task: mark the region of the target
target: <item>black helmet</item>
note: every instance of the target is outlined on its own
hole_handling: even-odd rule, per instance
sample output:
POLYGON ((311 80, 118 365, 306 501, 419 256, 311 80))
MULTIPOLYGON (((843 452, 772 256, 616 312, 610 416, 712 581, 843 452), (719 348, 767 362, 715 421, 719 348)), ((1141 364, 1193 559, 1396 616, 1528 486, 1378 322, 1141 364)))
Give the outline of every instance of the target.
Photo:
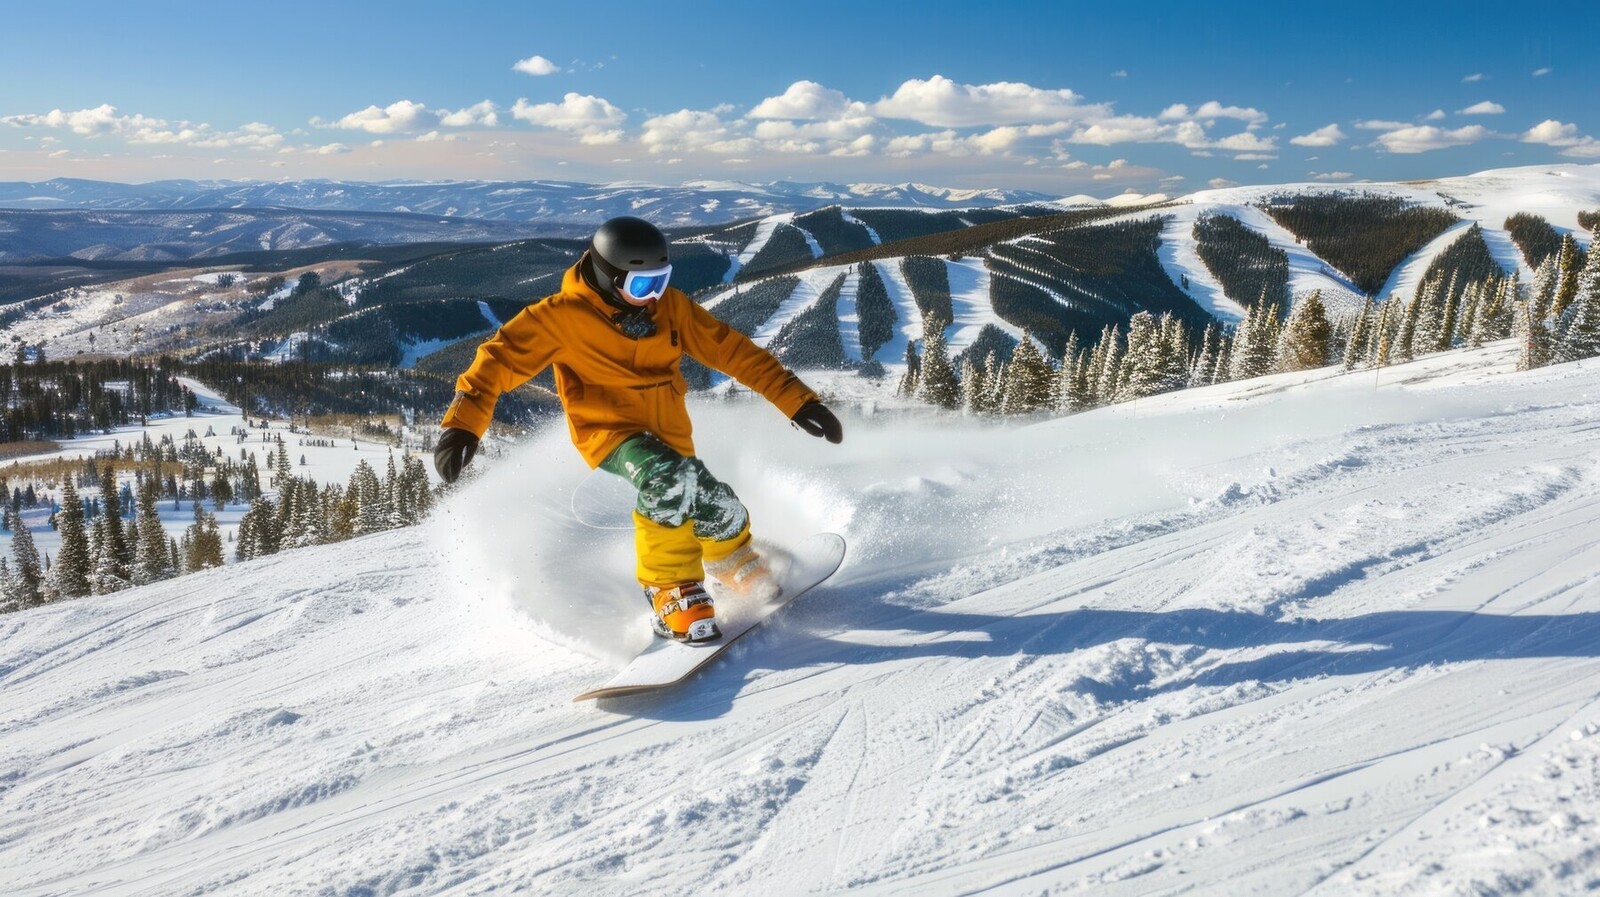
POLYGON ((597 258, 618 271, 626 271, 661 268, 669 263, 668 241, 659 229, 645 219, 629 216, 620 216, 606 221, 595 233, 591 242, 591 248, 597 258))
POLYGON ((609 302, 638 307, 658 298, 665 289, 670 272, 668 241, 659 229, 646 220, 631 216, 619 216, 606 221, 594 234, 588 254, 594 270, 594 285, 609 302), (639 279, 639 289, 636 293, 626 289, 629 272, 649 272, 655 276, 639 279))

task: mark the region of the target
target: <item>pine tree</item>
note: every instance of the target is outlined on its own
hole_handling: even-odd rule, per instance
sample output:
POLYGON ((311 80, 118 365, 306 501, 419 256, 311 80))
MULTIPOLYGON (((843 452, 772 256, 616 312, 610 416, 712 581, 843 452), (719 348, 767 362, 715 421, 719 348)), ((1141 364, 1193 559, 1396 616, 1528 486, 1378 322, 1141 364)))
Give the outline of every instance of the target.
POLYGON ((1103 333, 1100 345, 1104 347, 1101 368, 1094 374, 1097 378, 1095 390, 1098 404, 1104 405, 1113 403, 1119 400, 1120 386, 1120 375, 1123 353, 1123 348, 1120 328, 1110 324, 1103 333))
POLYGON ((43 587, 44 573, 39 554, 29 528, 16 512, 7 510, 11 517, 9 523, 12 533, 12 550, 16 563, 17 590, 16 595, 19 607, 30 608, 44 603, 43 587))
POLYGON ((1211 321, 1207 326, 1202 339, 1201 350, 1192 367, 1186 385, 1190 387, 1199 387, 1211 385, 1216 365, 1216 357, 1219 347, 1220 332, 1216 321, 1211 321))
POLYGON ((1393 342, 1389 353, 1395 362, 1408 362, 1414 359, 1414 346, 1424 304, 1423 293, 1419 291, 1405 307, 1393 342))
POLYGON ((1367 357, 1374 324, 1372 307, 1370 302, 1363 300, 1355 318, 1343 358, 1343 366, 1346 371, 1351 371, 1367 357))
POLYGON ((1167 392, 1186 388, 1194 360, 1190 357, 1190 343, 1187 329, 1180 320, 1169 313, 1164 313, 1159 320, 1162 346, 1161 357, 1161 374, 1158 385, 1158 392, 1167 392))
POLYGON ((132 551, 126 540, 122 521, 123 507, 120 489, 112 466, 107 462, 101 476, 100 491, 101 515, 106 521, 105 533, 106 547, 110 561, 115 566, 118 577, 123 577, 132 560, 132 551))
POLYGON ((133 580, 137 584, 147 584, 169 578, 176 573, 171 568, 168 540, 161 524, 156 508, 158 487, 153 479, 148 482, 139 495, 137 528, 138 534, 133 580))
POLYGON ((1330 363, 1331 328, 1318 290, 1314 290, 1296 305, 1283 331, 1278 370, 1286 372, 1310 370, 1323 367, 1330 363))
POLYGON ((127 588, 130 584, 123 575, 123 570, 117 562, 107 534, 107 516, 96 516, 94 527, 91 532, 90 545, 92 561, 92 588, 95 595, 111 594, 127 588))
POLYGON ((1127 339, 1127 349, 1122 361, 1116 397, 1117 401, 1134 400, 1155 394, 1159 390, 1164 367, 1162 355, 1163 349, 1159 326, 1154 316, 1149 311, 1140 311, 1130 318, 1127 339))
POLYGON ((1265 375, 1272 372, 1275 365, 1279 339, 1279 310, 1277 306, 1267 303, 1260 303, 1252 309, 1233 339, 1230 380, 1241 380, 1265 375))
POLYGON ((955 409, 958 405, 960 396, 958 380, 949 359, 943 332, 946 323, 930 312, 924 319, 923 343, 920 396, 924 401, 945 409, 955 409))
POLYGON ((1551 315, 1559 319, 1577 296, 1579 289, 1580 271, 1587 266, 1582 263, 1583 251, 1579 248, 1573 235, 1569 232, 1563 236, 1557 257, 1556 286, 1552 300, 1551 315))
POLYGON ((1048 361, 1034 344, 1030 334, 1025 331, 1022 339, 1014 352, 1002 390, 1001 409, 1002 414, 1027 414, 1042 410, 1049 406, 1050 386, 1054 373, 1048 361))
POLYGON ((1517 316, 1515 335, 1519 342, 1518 370, 1529 370, 1549 365, 1553 355, 1553 338, 1548 325, 1547 319, 1556 294, 1557 278, 1556 255, 1545 260, 1536 273, 1533 288, 1517 316))
MULTIPOLYGON (((1577 294, 1564 319, 1560 337, 1555 350, 1555 362, 1562 363, 1576 361, 1600 355, 1600 277, 1584 278, 1583 289, 1577 294)), ((1591 261, 1600 254, 1600 248, 1591 247, 1589 257, 1591 261)))
POLYGON ((70 476, 62 485, 62 508, 57 514, 61 545, 52 569, 52 588, 61 598, 75 598, 90 594, 92 567, 89 539, 85 528, 82 503, 70 476))
POLYGON ((0 556, 0 613, 8 613, 23 609, 20 584, 12 570, 8 559, 0 556))

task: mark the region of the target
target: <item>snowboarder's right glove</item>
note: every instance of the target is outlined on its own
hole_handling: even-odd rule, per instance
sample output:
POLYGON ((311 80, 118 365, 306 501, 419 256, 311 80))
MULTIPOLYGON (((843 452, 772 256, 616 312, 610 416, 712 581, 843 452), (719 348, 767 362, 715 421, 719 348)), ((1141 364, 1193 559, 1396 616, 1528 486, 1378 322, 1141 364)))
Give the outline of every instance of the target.
POLYGON ((798 410, 791 419, 795 426, 813 436, 827 439, 830 443, 837 444, 842 442, 843 435, 841 422, 822 402, 813 400, 807 403, 798 410))
POLYGON ((459 428, 448 428, 440 435, 434 455, 434 464, 441 478, 447 483, 455 482, 463 469, 471 462, 479 443, 479 438, 470 431, 459 428))

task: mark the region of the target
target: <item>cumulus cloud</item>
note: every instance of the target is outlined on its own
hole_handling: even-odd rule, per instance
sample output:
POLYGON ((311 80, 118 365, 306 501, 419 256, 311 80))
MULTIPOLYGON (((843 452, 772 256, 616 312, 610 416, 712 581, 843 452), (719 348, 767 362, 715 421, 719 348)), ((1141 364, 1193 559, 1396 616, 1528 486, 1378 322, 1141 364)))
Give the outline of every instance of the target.
POLYGON ((1422 117, 1424 121, 1436 121, 1441 120, 1447 117, 1443 109, 1436 109, 1422 117))
POLYGON ((351 148, 342 143, 335 142, 318 147, 310 151, 320 155, 336 155, 347 154, 352 152, 351 148))
POLYGON ((1489 115, 1502 114, 1506 111, 1504 107, 1497 103, 1487 100, 1459 110, 1457 114, 1468 115, 1489 115))
POLYGON ((682 109, 676 112, 653 117, 644 122, 640 142, 652 153, 657 154, 699 150, 726 155, 753 153, 760 148, 760 142, 750 137, 737 133, 732 125, 710 111, 682 109))
POLYGON ((1412 154, 1432 151, 1446 148, 1473 144, 1491 135, 1490 131, 1482 126, 1476 125, 1450 130, 1428 125, 1403 127, 1377 136, 1376 142, 1388 151, 1401 154, 1412 154))
POLYGON ((1375 119, 1356 122, 1355 127, 1365 130, 1396 130, 1411 127, 1410 123, 1398 121, 1375 119))
POLYGON ((1208 180, 1208 186, 1214 189, 1219 189, 1239 186, 1239 182, 1219 177, 1208 180))
POLYGON ((1580 158, 1600 158, 1600 141, 1591 136, 1581 134, 1576 125, 1551 119, 1537 124, 1521 135, 1519 139, 1523 142, 1562 148, 1561 155, 1580 158))
POLYGON ((1307 134, 1290 138, 1289 142, 1295 146, 1316 147, 1329 147, 1337 145, 1348 138, 1335 122, 1307 134))
MULTIPOLYGON (((108 103, 97 107, 69 112, 57 109, 45 114, 23 114, 0 117, 0 122, 13 127, 61 129, 88 138, 118 137, 133 145, 184 145, 203 148, 246 148, 265 150, 279 147, 285 139, 273 127, 255 121, 235 130, 220 130, 208 124, 160 119, 137 114, 125 115, 108 103)), ((48 146, 57 141, 52 137, 40 142, 48 146)))
POLYGON ((438 112, 438 124, 447 127, 496 127, 499 123, 497 106, 489 100, 484 100, 472 106, 455 111, 442 110, 438 112))
POLYGON ((546 58, 540 55, 534 55, 518 61, 511 67, 515 71, 533 76, 544 76, 560 72, 561 68, 546 58))
POLYGON ((1163 110, 1159 117, 1162 121, 1209 121, 1221 118, 1236 119, 1254 125, 1264 124, 1268 119, 1268 115, 1253 108, 1233 106, 1226 106, 1216 101, 1209 101, 1192 110, 1185 104, 1180 103, 1172 105, 1163 110))
POLYGON ((621 138, 619 127, 627 117, 622 110, 603 98, 568 92, 560 103, 531 104, 525 99, 518 99, 511 110, 513 117, 537 126, 579 134, 585 143, 608 144, 619 142, 621 138))
POLYGON ((849 116, 860 117, 865 111, 865 105, 848 99, 843 93, 809 80, 793 82, 782 95, 765 99, 750 110, 749 117, 759 119, 801 119, 812 120, 849 116))
POLYGON ((1337 181, 1346 180, 1354 177, 1353 173, 1341 171, 1324 172, 1308 171, 1307 173, 1312 179, 1322 181, 1337 181))
POLYGON ((1042 89, 1024 83, 1002 82, 980 85, 960 84, 939 74, 925 80, 913 79, 903 82, 893 94, 871 105, 869 110, 880 117, 909 120, 935 127, 971 127, 989 125, 1021 124, 1072 120, 1108 112, 1104 106, 1083 106, 1081 96, 1068 89, 1042 89))
POLYGON ((401 134, 424 130, 437 122, 437 115, 431 115, 424 104, 408 100, 400 100, 385 107, 369 106, 359 111, 348 114, 331 123, 313 119, 311 124, 323 126, 362 131, 374 134, 401 134))

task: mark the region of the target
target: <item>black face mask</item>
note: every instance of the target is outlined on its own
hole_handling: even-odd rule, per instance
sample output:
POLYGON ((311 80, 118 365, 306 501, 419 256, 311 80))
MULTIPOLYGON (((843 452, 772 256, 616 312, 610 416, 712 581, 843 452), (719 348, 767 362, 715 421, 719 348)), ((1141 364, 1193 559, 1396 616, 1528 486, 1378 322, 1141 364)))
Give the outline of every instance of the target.
POLYGON ((648 309, 643 307, 612 314, 612 321, 623 335, 634 340, 652 337, 657 331, 656 325, 648 309))

